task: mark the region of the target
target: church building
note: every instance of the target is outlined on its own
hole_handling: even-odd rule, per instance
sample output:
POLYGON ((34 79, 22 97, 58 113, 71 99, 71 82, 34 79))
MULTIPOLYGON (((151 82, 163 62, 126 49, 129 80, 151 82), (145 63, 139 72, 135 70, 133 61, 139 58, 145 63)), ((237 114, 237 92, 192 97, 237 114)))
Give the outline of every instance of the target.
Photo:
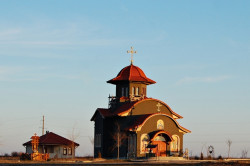
MULTIPOLYGON (((143 70, 133 64, 133 61, 131 57, 131 64, 123 68, 116 77, 106 82, 115 85, 116 89, 116 96, 109 96, 109 108, 97 108, 91 119, 94 123, 94 157, 113 158, 140 158, 154 156, 182 156, 183 152, 183 135, 192 132, 182 126, 176 121, 184 117, 176 113, 164 102, 158 99, 147 97, 147 86, 157 83, 155 81, 147 77, 143 71, 143 70)), ((131 51, 127 51, 133 56, 133 53, 136 53, 131 46, 131 51)))

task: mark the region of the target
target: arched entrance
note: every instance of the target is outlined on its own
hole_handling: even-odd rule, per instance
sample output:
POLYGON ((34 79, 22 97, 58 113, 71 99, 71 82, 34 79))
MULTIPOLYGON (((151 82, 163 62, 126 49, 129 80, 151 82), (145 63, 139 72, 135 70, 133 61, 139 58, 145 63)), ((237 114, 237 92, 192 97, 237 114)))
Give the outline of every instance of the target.
POLYGON ((155 134, 151 140, 151 144, 154 145, 156 145, 156 147, 152 149, 152 152, 157 156, 166 157, 167 155, 167 146, 170 144, 167 142, 171 142, 172 138, 171 138, 170 134, 166 133, 168 132, 162 131, 160 131, 156 133, 155 134))

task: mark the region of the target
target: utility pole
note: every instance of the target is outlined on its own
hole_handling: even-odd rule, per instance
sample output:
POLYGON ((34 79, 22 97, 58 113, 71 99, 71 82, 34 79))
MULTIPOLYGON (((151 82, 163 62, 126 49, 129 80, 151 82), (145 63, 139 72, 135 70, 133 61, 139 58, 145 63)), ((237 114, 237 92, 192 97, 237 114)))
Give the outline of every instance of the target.
POLYGON ((42 135, 44 135, 44 115, 43 117, 43 122, 42 131, 42 135))

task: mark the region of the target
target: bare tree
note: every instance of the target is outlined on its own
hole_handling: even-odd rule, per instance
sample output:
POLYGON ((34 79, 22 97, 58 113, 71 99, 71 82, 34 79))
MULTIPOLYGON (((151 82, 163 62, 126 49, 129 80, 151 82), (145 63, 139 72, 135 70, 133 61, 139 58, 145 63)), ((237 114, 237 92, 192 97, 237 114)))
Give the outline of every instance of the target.
POLYGON ((248 151, 249 150, 245 149, 243 150, 242 151, 242 158, 247 158, 247 155, 248 151))
POLYGON ((90 136, 89 137, 88 136, 89 140, 94 147, 94 137, 90 136))
MULTIPOLYGON (((94 137, 90 136, 89 137, 88 136, 89 140, 91 143, 93 147, 93 153, 94 151, 94 137)), ((94 158, 94 153, 93 156, 94 158)))
POLYGON ((228 147, 228 159, 230 157, 230 153, 232 142, 229 138, 226 142, 226 143, 228 147))
POLYGON ((203 143, 201 149, 201 153, 203 153, 203 149, 206 148, 206 143, 203 143))
POLYGON ((75 131, 75 125, 74 125, 70 134, 69 133, 69 137, 71 141, 71 154, 72 152, 71 156, 72 154, 72 160, 75 156, 75 147, 76 149, 75 142, 75 141, 78 137, 79 139, 80 133, 75 131))
POLYGON ((120 148, 122 144, 123 144, 127 137, 127 135, 123 132, 121 131, 121 127, 119 123, 117 122, 115 123, 116 129, 115 131, 112 135, 113 140, 115 140, 115 143, 112 149, 112 151, 116 149, 117 147, 117 158, 119 161, 120 155, 120 148))

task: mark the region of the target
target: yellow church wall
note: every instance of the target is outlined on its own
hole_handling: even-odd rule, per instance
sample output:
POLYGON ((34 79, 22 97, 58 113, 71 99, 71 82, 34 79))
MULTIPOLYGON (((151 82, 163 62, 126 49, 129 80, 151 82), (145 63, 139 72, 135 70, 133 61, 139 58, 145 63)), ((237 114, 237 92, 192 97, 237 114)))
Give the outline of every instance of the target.
MULTIPOLYGON (((148 119, 145 123, 141 128, 141 130, 137 132, 137 156, 139 157, 143 157, 146 155, 140 153, 141 139, 140 139, 143 134, 147 134, 155 131, 159 131, 161 130, 157 129, 157 122, 158 120, 162 120, 164 123, 164 129, 162 129, 172 135, 178 135, 180 139, 180 150, 184 149, 183 148, 183 132, 180 132, 178 127, 174 121, 170 118, 166 116, 162 115, 157 115, 148 119)), ((167 151, 170 151, 170 145, 171 144, 167 145, 167 151)), ((171 153, 169 152, 168 152, 169 154, 171 153)))

